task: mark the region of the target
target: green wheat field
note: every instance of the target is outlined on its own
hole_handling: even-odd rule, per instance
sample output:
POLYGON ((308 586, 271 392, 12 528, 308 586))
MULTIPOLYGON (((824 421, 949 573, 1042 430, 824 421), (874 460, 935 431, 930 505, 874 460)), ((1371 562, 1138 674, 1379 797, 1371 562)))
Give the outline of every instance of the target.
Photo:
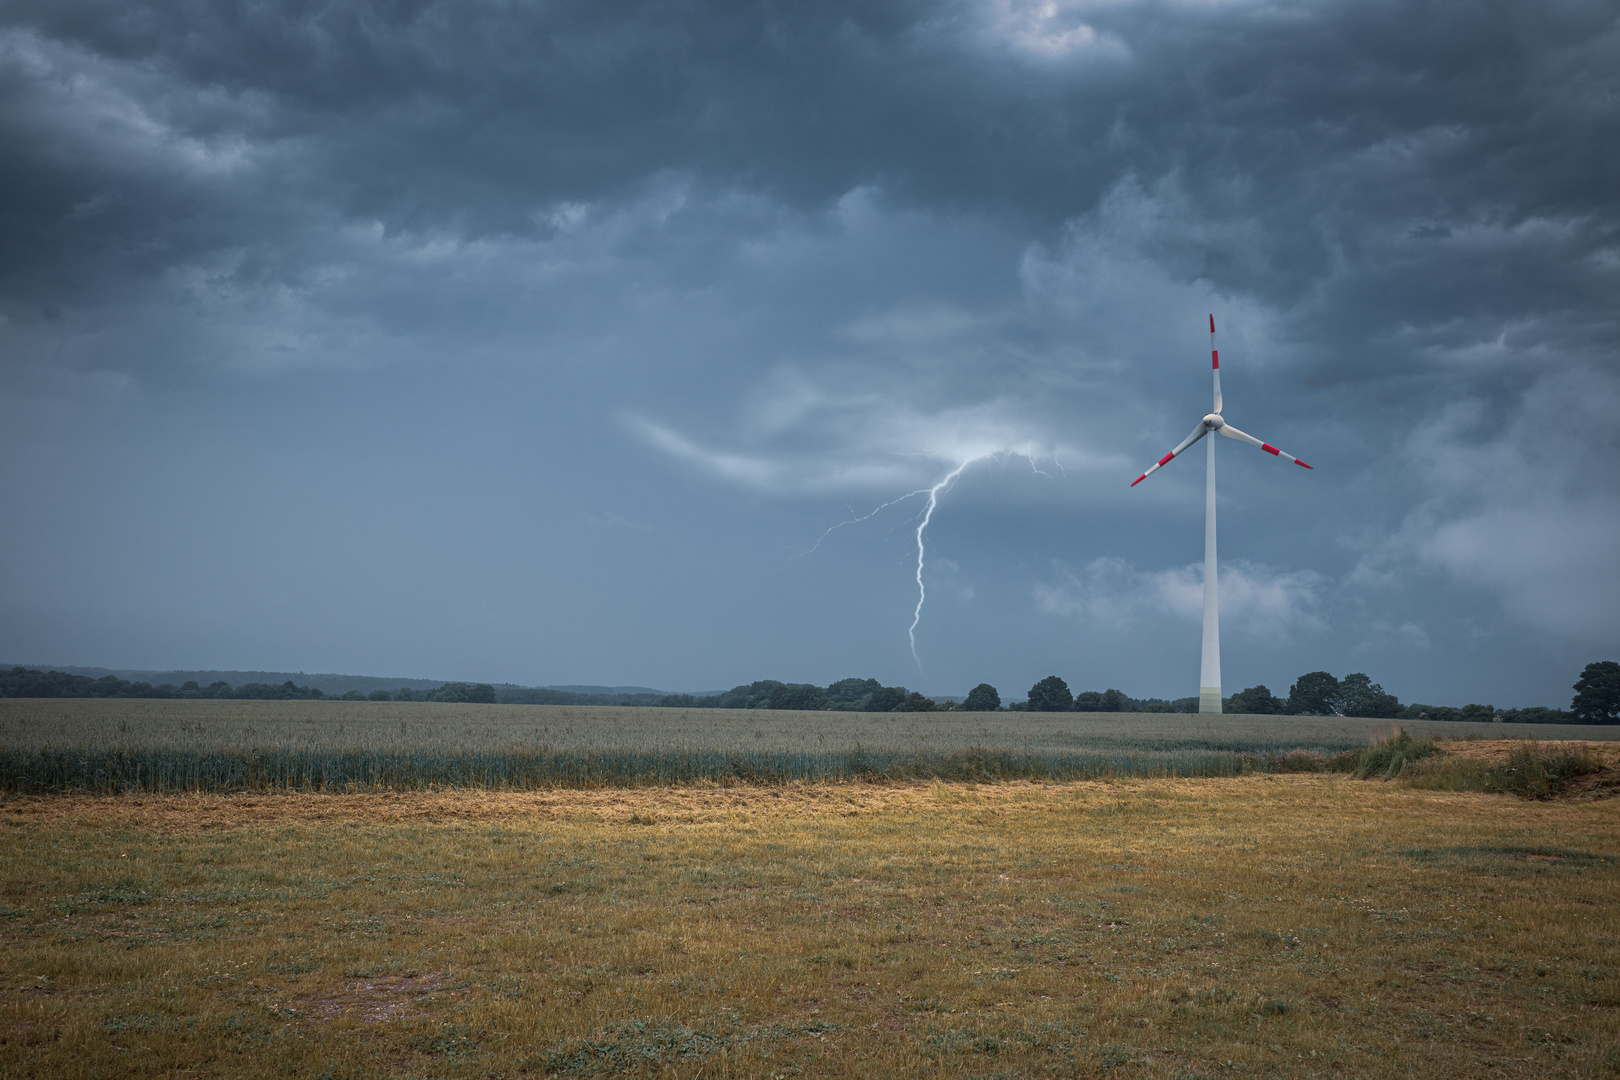
MULTIPOLYGON (((1339 718, 1128 713, 858 713, 416 703, 13 699, 0 701, 0 789, 22 793, 56 791, 406 790, 432 787, 528 789, 556 786, 853 780, 1088 779, 1131 776, 1232 776, 1248 771, 1273 771, 1290 750, 1333 755, 1391 736, 1390 721, 1339 718)), ((1563 739, 1620 737, 1620 729, 1582 726, 1415 723, 1401 726, 1415 736, 1563 739)))

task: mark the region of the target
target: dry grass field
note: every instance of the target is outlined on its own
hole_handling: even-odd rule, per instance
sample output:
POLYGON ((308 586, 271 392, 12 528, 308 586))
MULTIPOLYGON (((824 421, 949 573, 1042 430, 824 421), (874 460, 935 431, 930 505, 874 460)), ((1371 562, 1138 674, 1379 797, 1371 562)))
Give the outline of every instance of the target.
POLYGON ((865 1077, 1613 1076, 1620 1072, 1620 800, 1533 801, 1314 774, 1060 784, 826 784, 494 792, 0 798, 0 1076, 865 1077))
MULTIPOLYGON (((1512 740, 1482 740, 1447 743, 1446 753, 1457 758, 1499 765, 1507 760, 1520 743, 1512 740)), ((1620 769, 1620 741, 1562 740, 1557 745, 1562 749, 1583 751, 1593 754, 1607 769, 1620 769)))

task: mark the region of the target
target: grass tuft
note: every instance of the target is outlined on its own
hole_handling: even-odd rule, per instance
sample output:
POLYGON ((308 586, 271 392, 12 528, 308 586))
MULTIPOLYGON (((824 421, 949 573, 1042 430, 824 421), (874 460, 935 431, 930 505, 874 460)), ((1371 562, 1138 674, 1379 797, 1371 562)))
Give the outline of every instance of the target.
POLYGON ((1404 774, 1410 764, 1428 757, 1438 750, 1438 741, 1431 738, 1416 739, 1398 727, 1393 727, 1391 737, 1364 749, 1325 753, 1301 748, 1279 753, 1246 756, 1249 771, 1272 773, 1349 773, 1360 779, 1391 779, 1404 774))
POLYGON ((1397 729, 1392 737, 1354 755, 1345 755, 1354 765, 1349 770, 1358 779, 1375 778, 1389 780, 1402 776, 1409 766, 1434 754, 1438 748, 1437 739, 1415 739, 1406 731, 1397 729))

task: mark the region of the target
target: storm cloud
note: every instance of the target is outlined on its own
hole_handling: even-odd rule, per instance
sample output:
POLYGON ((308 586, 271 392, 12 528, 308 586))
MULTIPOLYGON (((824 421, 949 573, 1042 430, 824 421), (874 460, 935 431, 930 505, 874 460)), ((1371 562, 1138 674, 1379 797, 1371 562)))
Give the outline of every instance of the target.
POLYGON ((1581 665, 1620 649, 1620 435, 1620 21, 1610 3, 90 3, 9 3, 0 19, 0 492, 0 650, 8 660, 136 667, 275 667, 704 689, 767 676, 815 682, 866 674, 947 694, 988 679, 1015 693, 1046 673, 1148 696, 1193 693, 1198 619, 1181 599, 1201 549, 1198 468, 1175 464, 1134 490, 1125 486, 1206 411, 1204 316, 1220 322, 1229 419, 1318 466, 1312 474, 1222 445, 1222 548, 1233 583, 1226 684, 1280 688, 1308 669, 1365 670, 1405 699, 1560 705, 1581 665), (818 537, 967 463, 930 525, 938 577, 911 659, 910 503, 818 537))

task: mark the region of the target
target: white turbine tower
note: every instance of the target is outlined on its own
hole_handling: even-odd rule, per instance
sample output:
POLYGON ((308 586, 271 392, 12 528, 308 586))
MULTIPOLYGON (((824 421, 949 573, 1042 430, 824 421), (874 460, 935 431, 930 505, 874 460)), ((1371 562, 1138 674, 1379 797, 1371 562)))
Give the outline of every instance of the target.
MULTIPOLYGON (((1206 506, 1203 625, 1199 712, 1219 714, 1222 710, 1217 585, 1215 465, 1215 443, 1207 443, 1206 470, 1206 506)), ((1220 381, 1218 353, 1215 347, 1215 324, 1211 313, 1210 322, 1213 381, 1213 411, 1202 419, 1189 436, 1134 481, 1132 487, 1182 453, 1212 431, 1229 438, 1255 446, 1307 469, 1313 468, 1306 463, 1227 424, 1221 416, 1223 402, 1220 381)))

